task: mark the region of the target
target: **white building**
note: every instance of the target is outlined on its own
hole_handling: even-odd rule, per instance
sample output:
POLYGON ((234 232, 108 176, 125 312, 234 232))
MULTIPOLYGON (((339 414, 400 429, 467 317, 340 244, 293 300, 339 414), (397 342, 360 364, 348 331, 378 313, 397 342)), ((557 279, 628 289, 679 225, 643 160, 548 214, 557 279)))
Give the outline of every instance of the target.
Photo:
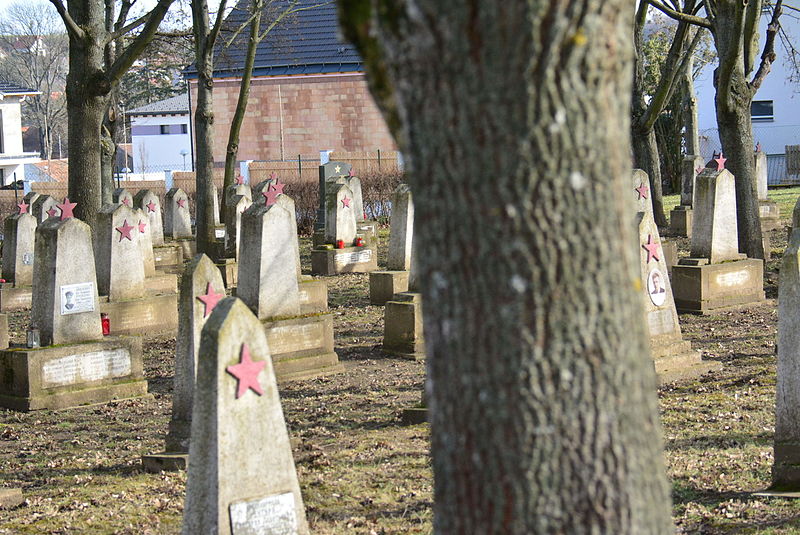
POLYGON ((24 152, 22 140, 21 105, 25 97, 40 94, 40 92, 18 86, 12 83, 0 81, 0 185, 6 185, 18 181, 24 181, 25 177, 24 170, 24 165, 40 161, 38 152, 24 152))
MULTIPOLYGON (((800 145, 800 82, 791 80, 792 74, 796 79, 798 73, 793 73, 787 57, 787 53, 780 39, 776 39, 775 48, 778 57, 754 98, 751 113, 754 141, 760 143, 763 151, 768 154, 768 179, 770 184, 778 184, 787 180, 785 160, 785 145, 800 145)), ((698 120, 701 151, 704 158, 709 159, 714 151, 719 151, 721 146, 719 141, 715 109, 713 77, 716 63, 705 68, 695 83, 698 101, 698 120)), ((783 29, 788 37, 794 42, 800 35, 800 21, 796 12, 784 8, 780 21, 783 29)), ((760 61, 760 54, 763 49, 766 30, 769 19, 766 15, 762 18, 760 31, 761 41, 756 62, 760 61)))
POLYGON ((192 170, 192 151, 189 121, 189 107, 188 94, 183 94, 128 111, 131 128, 131 137, 134 174, 158 173, 162 178, 164 170, 192 170))

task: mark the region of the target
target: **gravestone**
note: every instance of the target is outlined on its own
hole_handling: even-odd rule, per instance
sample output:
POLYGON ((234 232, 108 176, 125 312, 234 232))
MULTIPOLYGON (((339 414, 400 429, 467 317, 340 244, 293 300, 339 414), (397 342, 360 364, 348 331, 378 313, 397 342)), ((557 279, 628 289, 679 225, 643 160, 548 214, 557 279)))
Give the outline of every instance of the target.
POLYGON ((277 202, 271 205, 253 204, 241 215, 241 247, 249 253, 239 261, 239 270, 237 294, 253 311, 261 320, 282 316, 297 316, 300 311, 296 250, 297 246, 296 221, 292 212, 277 202))
POLYGON ((25 500, 23 496, 20 488, 0 488, 0 509, 10 509, 22 504, 25 500))
POLYGON ((90 226, 75 218, 50 218, 38 226, 36 231, 35 256, 33 284, 37 289, 32 298, 32 324, 39 329, 42 345, 68 344, 103 338, 99 318, 97 282, 90 226))
POLYGON ((164 236, 173 239, 188 238, 192 237, 191 221, 189 209, 189 202, 188 197, 182 189, 178 188, 172 188, 166 193, 164 212, 164 236))
POLYGON ((112 198, 114 203, 118 204, 122 204, 130 208, 134 208, 134 200, 133 196, 129 191, 124 188, 116 188, 112 194, 112 198))
POLYGON ((347 185, 341 184, 329 184, 327 189, 325 242, 335 244, 342 242, 346 248, 352 246, 356 236, 356 224, 355 207, 353 201, 353 193, 347 185))
POLYGON ((216 184, 212 184, 213 194, 212 198, 213 208, 213 223, 215 227, 221 225, 220 216, 220 211, 219 192, 216 184))
POLYGON ((35 202, 40 196, 40 194, 33 191, 26 193, 23 198, 23 202, 24 202, 29 206, 28 213, 32 213, 32 209, 35 202))
POLYGON ((392 196, 392 210, 390 224, 387 271, 374 271, 370 273, 370 303, 376 305, 383 305, 396 294, 408 290, 408 278, 411 265, 414 213, 413 197, 407 184, 399 184, 392 196))
POLYGON ((260 199, 263 195, 263 193, 267 192, 270 188, 270 186, 278 180, 277 174, 273 172, 270 174, 270 178, 261 181, 255 185, 252 189, 253 198, 260 199))
POLYGON ((634 193, 633 198, 635 201, 635 213, 648 212, 652 214, 652 202, 650 197, 649 180, 647 173, 640 169, 633 169, 632 176, 633 189, 634 193))
POLYGON ((780 224, 779 218, 780 212, 778 204, 768 199, 768 169, 767 156, 759 147, 754 154, 754 158, 757 190, 759 202, 759 213, 763 232, 767 232, 779 228, 780 224))
POLYGON ((103 206, 98 215, 95 258, 97 273, 98 292, 102 295, 107 295, 110 301, 140 298, 144 295, 144 281, 145 275, 143 259, 139 244, 139 215, 125 204, 103 206))
POLYGON ((781 491, 800 491, 800 409, 800 347, 800 278, 800 230, 794 230, 784 253, 780 270, 778 301, 778 351, 776 397, 776 421, 774 437, 774 458, 772 470, 772 488, 781 491))
POLYGON ((189 445, 192 409, 201 331, 207 320, 219 301, 225 297, 225 290, 220 272, 211 259, 202 253, 188 263, 182 275, 180 284, 179 317, 179 327, 176 342, 175 370, 173 382, 172 414, 165 443, 165 453, 143 456, 143 465, 147 471, 156 473, 162 470, 186 469, 189 445))
POLYGON ((156 270, 152 240, 150 220, 143 209, 138 208, 134 210, 136 217, 136 222, 137 244, 139 248, 143 264, 144 273, 145 277, 153 277, 157 275, 156 270))
POLYGON ((764 299, 763 280, 763 261, 756 259, 747 259, 745 255, 739 253, 734 177, 724 166, 725 158, 720 155, 716 160, 718 169, 706 168, 696 178, 694 216, 690 257, 681 259, 672 269, 672 282, 676 306, 680 312, 706 313, 721 308, 758 302, 764 299))
POLYGON ((143 210, 149 219, 151 239, 153 246, 161 246, 164 242, 164 236, 161 207, 160 199, 155 193, 149 190, 140 190, 134 197, 135 207, 143 210))
POLYGON ((49 218, 59 215, 59 211, 57 207, 58 201, 50 196, 48 195, 40 195, 34 202, 32 208, 29 209, 30 211, 37 220, 40 223, 49 218))
POLYGON ((309 533, 301 494, 279 397, 269 346, 261 324, 244 303, 235 298, 226 298, 217 305, 203 329, 191 426, 190 460, 188 471, 182 534, 187 535, 210 533, 223 535, 292 534, 305 535, 309 533))
POLYGON ((242 181, 242 182, 234 184, 228 187, 227 192, 227 198, 230 198, 236 195, 240 195, 246 197, 252 201, 253 197, 251 188, 246 184, 242 181))
POLYGON ((35 234, 37 225, 36 219, 30 214, 26 212, 7 217, 4 224, 4 235, 2 255, 2 277, 7 281, 13 282, 14 287, 30 287, 33 279, 34 249, 35 234))
POLYGON ((679 206, 672 210, 670 214, 670 227, 673 234, 679 236, 683 236, 691 238, 694 210, 694 196, 696 176, 705 166, 700 156, 686 155, 683 160, 681 167, 682 176, 681 181, 681 200, 679 206))
POLYGON ((335 178, 349 176, 353 166, 345 162, 333 161, 319 166, 319 195, 320 203, 315 224, 315 238, 313 244, 315 246, 324 243, 324 231, 326 227, 327 209, 326 211, 327 187, 328 182, 335 182, 335 178))
POLYGON ((239 254, 239 245, 241 241, 241 214, 252 205, 252 200, 246 196, 240 195, 234 195, 229 197, 226 214, 225 252, 227 257, 236 259, 238 262, 239 254))

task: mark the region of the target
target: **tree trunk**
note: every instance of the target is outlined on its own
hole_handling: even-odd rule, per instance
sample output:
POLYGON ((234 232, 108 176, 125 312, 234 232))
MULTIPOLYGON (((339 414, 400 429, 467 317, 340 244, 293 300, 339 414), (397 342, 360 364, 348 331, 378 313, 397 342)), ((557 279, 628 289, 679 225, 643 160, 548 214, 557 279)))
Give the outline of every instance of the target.
POLYGON ((697 156, 701 155, 700 149, 698 125, 698 112, 697 99, 694 84, 693 56, 690 56, 687 68, 683 75, 682 89, 684 97, 684 115, 683 119, 684 127, 684 140, 686 155, 697 156))
POLYGON ((661 166, 656 135, 653 127, 640 132, 636 127, 632 127, 632 145, 635 167, 643 170, 648 174, 655 221, 659 227, 667 227, 668 223, 664 213, 661 173, 661 166))
POLYGON ((434 526, 437 533, 562 533, 671 534, 670 494, 665 475, 654 375, 643 317, 638 247, 630 205, 630 147, 618 134, 630 131, 631 51, 629 2, 622 0, 578 0, 570 2, 383 2, 379 0, 340 0, 348 39, 358 44, 370 77, 371 88, 407 159, 407 176, 415 196, 421 290, 425 300, 425 326, 434 482, 434 526), (490 169, 491 180, 474 169, 490 169))
POLYGON ((113 192, 115 188, 114 180, 113 176, 115 156, 117 148, 112 137, 103 132, 101 135, 101 204, 105 205, 113 203, 113 192))

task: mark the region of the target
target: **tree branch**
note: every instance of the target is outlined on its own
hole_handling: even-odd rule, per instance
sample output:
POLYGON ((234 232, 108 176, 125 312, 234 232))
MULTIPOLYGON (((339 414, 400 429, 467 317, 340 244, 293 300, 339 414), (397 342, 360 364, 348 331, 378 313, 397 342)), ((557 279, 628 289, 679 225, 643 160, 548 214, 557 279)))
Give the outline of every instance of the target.
POLYGON ((72 18, 66 10, 61 0, 49 0, 53 4, 64 23, 68 32, 69 32, 72 37, 78 40, 83 40, 85 37, 85 33, 72 18))
POLYGON ((775 4, 770 22, 768 26, 764 48, 761 57, 761 62, 750 85, 754 92, 759 89, 764 79, 771 70, 771 64, 776 60, 776 54, 774 50, 774 44, 776 36, 780 30, 780 23, 779 19, 782 13, 782 0, 778 0, 775 4))
POLYGON ((303 11, 324 6, 332 3, 332 1, 329 1, 301 7, 300 8, 288 9, 276 17, 268 26, 263 33, 258 36, 258 42, 261 42, 274 27, 281 22, 281 20, 287 16, 303 11))
POLYGON ((117 29, 112 33, 108 35, 106 42, 111 42, 116 39, 121 37, 126 34, 145 23, 150 15, 146 14, 128 24, 117 29))
POLYGON ((173 0, 159 0, 157 5, 149 12, 147 21, 141 33, 135 37, 133 41, 118 55, 108 71, 107 76, 107 80, 111 83, 117 82, 130 67, 154 36, 158 27, 166 14, 173 0))
POLYGON ((665 5, 658 0, 647 0, 648 3, 671 18, 680 22, 691 24, 712 30, 712 24, 708 19, 674 10, 665 5))

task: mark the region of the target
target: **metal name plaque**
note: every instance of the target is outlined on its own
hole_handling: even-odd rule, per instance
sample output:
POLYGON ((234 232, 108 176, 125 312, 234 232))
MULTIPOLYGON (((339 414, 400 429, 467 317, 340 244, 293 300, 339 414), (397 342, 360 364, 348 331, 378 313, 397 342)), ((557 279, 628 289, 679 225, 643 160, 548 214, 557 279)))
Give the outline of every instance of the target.
POLYGON ((33 253, 24 253, 22 257, 22 261, 23 265, 33 265, 33 261, 34 257, 33 253))
POLYGON ((83 283, 60 286, 60 315, 66 315, 87 312, 91 312, 95 310, 95 291, 93 282, 83 283))
POLYGON ((131 372, 131 357, 127 349, 104 350, 67 356, 54 359, 42 365, 42 382, 44 387, 50 387, 83 383, 96 381, 104 379, 128 376, 131 372))
POLYGON ((226 229, 221 229, 217 228, 219 229, 215 229, 215 237, 218 239, 225 238, 226 234, 226 229))
POLYGON ((295 502, 293 494, 289 493, 275 495, 251 501, 231 503, 229 509, 232 535, 297 535, 298 531, 297 520, 295 512, 295 502))
POLYGON ((335 262, 342 265, 364 263, 370 262, 372 255, 372 249, 365 249, 365 250, 356 252, 342 253, 336 254, 335 258, 335 262))

